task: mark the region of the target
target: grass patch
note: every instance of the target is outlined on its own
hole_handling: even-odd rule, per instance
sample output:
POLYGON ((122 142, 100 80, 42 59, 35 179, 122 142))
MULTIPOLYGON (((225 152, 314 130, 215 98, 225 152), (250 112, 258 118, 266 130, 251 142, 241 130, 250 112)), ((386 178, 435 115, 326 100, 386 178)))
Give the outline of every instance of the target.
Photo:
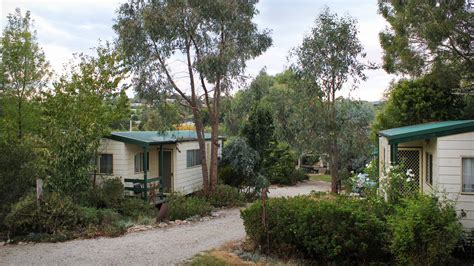
POLYGON ((329 175, 312 174, 311 174, 307 174, 310 176, 310 180, 314 181, 318 181, 331 182, 331 176, 329 175))

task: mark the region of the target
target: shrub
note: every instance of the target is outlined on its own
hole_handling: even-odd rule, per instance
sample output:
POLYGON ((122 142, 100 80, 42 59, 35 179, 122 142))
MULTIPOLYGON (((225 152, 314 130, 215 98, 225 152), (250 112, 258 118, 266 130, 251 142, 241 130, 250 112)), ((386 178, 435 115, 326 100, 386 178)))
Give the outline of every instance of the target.
POLYGON ((6 223, 14 234, 43 233, 56 233, 62 231, 68 231, 77 227, 78 221, 78 215, 79 209, 68 196, 63 196, 53 192, 44 195, 44 200, 38 208, 35 194, 31 193, 24 197, 12 207, 11 211, 6 218, 6 223))
POLYGON ((119 213, 123 215, 123 216, 130 217, 136 219, 140 216, 154 216, 156 208, 143 200, 138 198, 124 198, 120 203, 120 204, 117 209, 119 213))
POLYGON ((417 182, 413 178, 413 174, 410 169, 406 172, 404 171, 403 162, 399 165, 389 167, 389 171, 387 174, 387 178, 382 181, 382 187, 385 191, 387 195, 388 201, 392 203, 397 204, 405 198, 415 197, 418 195, 419 191, 417 182))
POLYGON ((263 170, 265 175, 272 184, 291 185, 295 184, 297 182, 291 178, 295 168, 296 155, 292 152, 288 144, 282 143, 272 143, 269 150, 267 155, 264 160, 263 165, 263 170))
POLYGON ((423 261, 423 264, 430 265, 442 263, 447 259, 454 248, 462 233, 462 228, 456 216, 456 212, 451 204, 442 204, 434 197, 420 195, 414 198, 403 199, 401 205, 397 207, 394 215, 389 218, 389 224, 392 235, 390 249, 400 264, 417 264, 423 261))
POLYGON ((239 192, 237 188, 226 185, 217 185, 214 191, 207 196, 207 199, 212 206, 217 207, 231 207, 240 206, 243 204, 244 200, 243 196, 239 192))
POLYGON ((219 177, 223 182, 223 183, 234 187, 241 188, 255 185, 255 178, 258 171, 258 166, 259 156, 257 152, 250 147, 244 139, 237 138, 232 140, 224 146, 222 159, 220 163, 219 177))
POLYGON ((92 225, 96 225, 100 224, 99 214, 99 210, 95 208, 85 207, 79 207, 78 212, 78 219, 80 224, 84 226, 92 225))
POLYGON ((278 254, 292 254, 322 261, 348 262, 352 260, 363 261, 384 261, 387 257, 387 244, 386 223, 383 216, 379 216, 383 211, 378 209, 386 207, 383 201, 376 203, 351 199, 344 197, 340 197, 333 199, 318 199, 308 196, 301 196, 292 198, 276 198, 267 200, 267 232, 262 224, 262 204, 260 200, 241 212, 247 234, 254 242, 264 248, 271 247, 272 251, 278 254))
POLYGON ((305 171, 301 169, 297 169, 290 174, 289 178, 291 181, 292 182, 297 183, 295 182, 300 182, 305 180, 309 180, 309 176, 305 171))
POLYGON ((4 142, 0 139, 0 232, 4 226, 4 219, 10 211, 13 204, 15 203, 29 192, 32 191, 35 185, 35 177, 39 177, 43 176, 43 168, 40 160, 38 160, 39 157, 26 138, 21 143, 13 141, 4 142))
POLYGON ((187 197, 178 194, 174 194, 168 198, 168 202, 169 206, 168 211, 168 215, 170 220, 183 220, 196 215, 203 216, 207 215, 211 212, 212 208, 209 202, 205 199, 201 197, 187 197))

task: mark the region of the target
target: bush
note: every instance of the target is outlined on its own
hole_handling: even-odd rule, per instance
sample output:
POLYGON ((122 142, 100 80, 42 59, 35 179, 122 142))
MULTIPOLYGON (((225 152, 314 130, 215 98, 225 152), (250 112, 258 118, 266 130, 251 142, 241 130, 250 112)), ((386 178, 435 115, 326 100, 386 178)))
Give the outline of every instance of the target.
POLYGON ((119 213, 123 215, 123 216, 130 217, 136 219, 141 216, 154 216, 156 208, 143 200, 138 198, 124 198, 120 203, 120 204, 117 209, 119 213))
POLYGON ((423 262, 423 264, 430 265, 442 263, 448 258, 451 252, 455 247, 462 234, 462 228, 456 216, 456 213, 452 205, 439 203, 438 199, 428 196, 420 195, 416 198, 403 199, 401 205, 397 207, 394 215, 389 218, 389 224, 392 235, 390 247, 391 252, 395 255, 398 263, 414 265, 423 262))
POLYGON ((348 262, 353 260, 360 261, 384 261, 387 257, 387 243, 386 222, 381 214, 386 206, 383 201, 377 202, 356 200, 343 197, 332 199, 318 199, 308 196, 300 196, 292 198, 274 198, 267 201, 267 232, 262 224, 262 204, 260 200, 241 212, 247 234, 254 242, 263 248, 269 247, 277 254, 292 254, 321 261, 348 262))
POLYGON ((168 215, 170 220, 183 220, 196 215, 203 216, 210 214, 212 208, 209 202, 205 199, 201 197, 187 197, 178 194, 174 194, 168 198, 168 202, 169 206, 168 211, 168 215))
POLYGON ((120 178, 111 178, 106 180, 99 186, 91 189, 85 194, 85 198, 83 199, 83 203, 88 206, 98 208, 118 208, 122 202, 124 198, 124 187, 122 182, 120 178))
POLYGON ((219 177, 223 182, 223 183, 234 187, 241 188, 255 185, 255 180, 258 170, 259 154, 250 147, 244 139, 237 138, 232 140, 224 146, 222 159, 220 163, 219 172, 219 177))
POLYGON ((309 176, 305 171, 301 169, 296 169, 298 170, 292 171, 294 172, 290 174, 289 179, 292 180, 290 181, 295 183, 297 182, 301 182, 305 180, 309 180, 309 176))
POLYGON ((272 143, 269 150, 267 155, 264 160, 263 165, 263 170, 265 175, 272 184, 291 185, 295 184, 297 181, 293 180, 291 175, 295 172, 295 166, 296 156, 290 149, 289 145, 284 143, 272 143))
POLYGON ((35 194, 31 193, 24 197, 12 207, 11 211, 6 218, 6 224, 14 234, 45 233, 56 233, 62 231, 68 231, 76 228, 79 220, 78 217, 79 208, 67 196, 63 196, 53 192, 44 195, 44 200, 38 208, 35 194))
POLYGON ((244 199, 242 195, 237 188, 226 185, 217 185, 214 191, 207 196, 207 199, 212 206, 217 207, 231 207, 240 206, 244 203, 244 199))
POLYGON ((78 212, 78 219, 80 224, 84 226, 93 225, 99 225, 100 223, 99 214, 99 210, 95 208, 85 207, 79 207, 78 212))
POLYGON ((17 202, 21 198, 34 189, 35 183, 35 177, 39 177, 43 176, 43 168, 38 156, 26 138, 20 143, 13 141, 4 142, 0 139, 0 232, 4 227, 4 219, 10 211, 13 204, 17 202))

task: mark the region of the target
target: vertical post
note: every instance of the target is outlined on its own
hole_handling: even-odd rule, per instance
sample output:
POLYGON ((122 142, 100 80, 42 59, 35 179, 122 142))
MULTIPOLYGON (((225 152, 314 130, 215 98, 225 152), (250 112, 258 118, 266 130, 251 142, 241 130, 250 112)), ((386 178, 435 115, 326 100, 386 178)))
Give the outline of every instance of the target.
POLYGON ((161 143, 160 147, 160 151, 159 166, 159 195, 160 199, 163 199, 163 175, 164 159, 164 155, 163 146, 161 143))
POLYGON ((147 203, 148 201, 148 180, 147 176, 148 162, 149 158, 148 157, 148 146, 145 146, 144 149, 144 159, 143 163, 144 171, 144 199, 147 203))
POLYGON ((394 165, 398 164, 398 144, 391 144, 391 164, 394 165))

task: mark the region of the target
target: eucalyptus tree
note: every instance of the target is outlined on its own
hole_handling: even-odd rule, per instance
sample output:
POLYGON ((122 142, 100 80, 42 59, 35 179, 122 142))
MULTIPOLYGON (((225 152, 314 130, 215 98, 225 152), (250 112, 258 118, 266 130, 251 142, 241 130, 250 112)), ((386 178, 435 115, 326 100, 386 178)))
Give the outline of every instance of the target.
MULTIPOLYGON (((317 18, 310 34, 304 38, 302 45, 293 50, 296 61, 293 66, 297 73, 306 85, 306 89, 319 91, 322 105, 316 114, 324 116, 318 123, 321 138, 320 151, 329 154, 332 180, 331 192, 338 192, 340 160, 340 148, 338 144, 339 135, 337 122, 336 103, 336 95, 348 81, 352 80, 353 84, 357 84, 357 81, 367 79, 363 72, 368 66, 359 60, 365 56, 362 45, 357 37, 358 30, 355 20, 349 16, 341 17, 326 8, 317 18)), ((309 97, 305 101, 312 102, 317 106, 317 99, 309 97)))
POLYGON ((384 69, 390 73, 399 73, 417 76, 431 72, 434 68, 451 69, 460 74, 465 84, 457 84, 462 86, 471 85, 474 78, 474 47, 472 41, 472 36, 474 28, 474 18, 472 6, 468 6, 470 1, 460 0, 447 1, 413 0, 402 1, 394 0, 378 0, 379 13, 389 22, 389 27, 380 33, 380 42, 384 52, 384 69))
POLYGON ((247 61, 263 53, 272 44, 268 29, 261 31, 252 20, 258 12, 256 8, 257 1, 217 0, 143 0, 141 1, 130 1, 120 7, 114 28, 118 35, 117 43, 126 56, 126 60, 136 75, 136 89, 142 91, 169 90, 181 97, 181 103, 192 110, 201 153, 202 163, 203 187, 204 191, 214 188, 217 183, 217 160, 220 102, 222 94, 231 90, 235 83, 242 80, 247 61), (207 166, 203 119, 203 109, 209 112, 211 128, 211 146, 209 171, 207 166))
POLYGON ((26 131, 31 131, 37 123, 37 118, 34 114, 35 109, 32 103, 33 97, 37 95, 37 92, 46 86, 51 73, 49 69, 49 63, 46 61, 44 53, 38 44, 29 10, 23 15, 18 7, 14 13, 7 16, 7 23, 0 39, 0 105, 2 105, 2 127, 5 135, 15 135, 21 139, 26 131))

